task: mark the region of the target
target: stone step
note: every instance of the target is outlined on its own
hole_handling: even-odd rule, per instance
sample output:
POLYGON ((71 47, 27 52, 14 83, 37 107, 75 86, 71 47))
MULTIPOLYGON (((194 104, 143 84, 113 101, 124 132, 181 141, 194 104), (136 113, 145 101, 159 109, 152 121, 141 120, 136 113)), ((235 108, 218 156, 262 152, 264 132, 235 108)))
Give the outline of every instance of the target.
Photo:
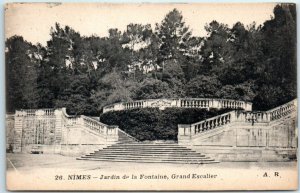
MULTIPOLYGON (((149 144, 136 142, 132 142, 132 143, 125 144, 123 145, 130 146, 163 146, 178 147, 182 147, 177 144, 160 144, 162 143, 156 144, 149 144)), ((117 145, 116 143, 115 145, 117 145)))
POLYGON ((138 145, 143 146, 172 146, 183 147, 181 146, 176 143, 154 143, 156 144, 152 143, 146 143, 140 142, 137 142, 133 143, 126 144, 124 145, 130 146, 134 146, 138 145))
POLYGON ((124 140, 120 139, 122 140, 118 139, 118 143, 116 144, 121 144, 119 143, 124 144, 125 142, 125 144, 129 143, 133 143, 133 141, 125 140, 124 140))
POLYGON ((129 159, 140 160, 138 159, 147 160, 179 160, 184 161, 193 160, 208 161, 212 161, 213 159, 209 157, 204 157, 200 158, 196 157, 171 157, 173 156, 167 157, 153 157, 135 156, 82 156, 82 158, 86 158, 105 159, 129 159))
POLYGON ((172 158, 160 158, 162 159, 154 158, 137 157, 89 157, 83 156, 82 158, 96 159, 100 159, 115 160, 140 160, 147 161, 145 160, 152 161, 180 161, 184 162, 199 161, 203 162, 204 161, 214 161, 213 159, 209 158, 198 159, 192 158, 188 159, 172 158))
POLYGON ((197 152, 191 151, 129 151, 121 151, 105 150, 99 150, 101 151, 96 151, 92 153, 90 153, 90 155, 101 154, 109 154, 113 153, 118 154, 129 154, 127 153, 136 154, 160 154, 158 155, 167 154, 174 154, 187 155, 185 154, 192 155, 203 155, 197 152))
MULTIPOLYGON (((137 150, 139 151, 133 150, 118 151, 110 150, 103 150, 100 152, 113 153, 134 153, 136 152, 141 153, 146 152, 144 153, 157 154, 176 153, 186 153, 189 151, 166 151, 162 150, 160 151, 156 150, 150 151, 137 150)), ((195 153, 197 152, 193 152, 191 153, 195 153)))
POLYGON ((135 155, 152 156, 189 156, 200 157, 204 157, 206 156, 201 154, 185 153, 186 154, 180 153, 169 153, 163 154, 157 153, 155 154, 147 152, 145 153, 134 153, 136 152, 129 153, 125 152, 127 153, 119 153, 115 154, 117 153, 105 152, 98 152, 96 153, 88 154, 88 156, 92 156, 107 155, 121 155, 119 156, 126 155, 135 155))
POLYGON ((166 151, 160 150, 162 151, 155 150, 151 151, 147 150, 149 151, 138 150, 140 151, 132 150, 118 151, 112 150, 106 149, 108 150, 102 150, 97 152, 93 152, 96 153, 94 154, 102 152, 105 153, 118 153, 123 154, 130 153, 143 154, 141 153, 154 154, 189 154, 187 153, 192 154, 198 154, 197 152, 193 151, 166 151))
POLYGON ((122 149, 142 149, 140 148, 149 149, 189 149, 189 148, 177 146, 128 146, 125 144, 114 144, 108 147, 111 147, 109 148, 122 149))
POLYGON ((89 160, 102 161, 133 162, 156 163, 182 163, 180 164, 193 163, 200 164, 204 163, 208 163, 212 162, 215 163, 217 162, 213 159, 188 148, 174 143, 142 143, 144 142, 121 143, 119 140, 119 143, 115 144, 81 157, 79 160, 89 160))
POLYGON ((112 148, 107 147, 102 150, 104 150, 111 149, 109 150, 122 151, 130 150, 137 151, 189 151, 185 148, 176 148, 160 147, 150 147, 152 148, 146 147, 148 148, 142 147, 136 147, 132 148, 124 147, 110 147, 112 148))
POLYGON ((177 149, 188 149, 188 148, 180 146, 161 146, 163 145, 158 146, 140 145, 134 145, 120 144, 122 145, 118 144, 113 144, 115 145, 110 146, 110 148, 124 148, 122 149, 129 148, 150 148, 148 149, 153 148, 157 149, 162 148, 177 149))
POLYGON ((136 160, 132 160, 114 159, 102 159, 96 158, 98 159, 92 158, 77 158, 77 160, 82 160, 95 161, 99 161, 116 162, 129 162, 146 163, 163 163, 180 164, 208 164, 219 163, 219 162, 212 160, 214 161, 183 161, 175 160, 177 161, 169 160, 144 160, 140 159, 136 160))

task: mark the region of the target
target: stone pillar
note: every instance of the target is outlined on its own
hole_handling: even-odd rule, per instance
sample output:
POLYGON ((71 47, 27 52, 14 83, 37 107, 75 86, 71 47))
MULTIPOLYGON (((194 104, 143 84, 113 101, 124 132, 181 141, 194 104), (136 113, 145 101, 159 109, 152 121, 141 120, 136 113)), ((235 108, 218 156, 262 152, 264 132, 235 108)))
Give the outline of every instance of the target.
POLYGON ((60 144, 62 139, 62 129, 63 125, 62 116, 64 116, 61 109, 57 109, 54 111, 55 119, 55 144, 60 144))
POLYGON ((177 99, 179 100, 176 100, 176 104, 175 107, 180 107, 181 101, 181 99, 177 99))
MULTIPOLYGON (((238 139, 238 127, 235 127, 235 129, 233 129, 234 133, 235 140, 234 138, 235 142, 233 143, 233 147, 237 147, 238 139)), ((226 125, 226 127, 227 127, 227 126, 226 125)))
POLYGON ((13 152, 21 152, 22 150, 22 146, 21 148, 22 142, 22 136, 23 128, 24 116, 23 116, 21 111, 16 111, 15 117, 14 128, 14 133, 13 148, 13 152))
POLYGON ((217 101, 213 99, 212 100, 212 108, 219 108, 218 101, 217 101))

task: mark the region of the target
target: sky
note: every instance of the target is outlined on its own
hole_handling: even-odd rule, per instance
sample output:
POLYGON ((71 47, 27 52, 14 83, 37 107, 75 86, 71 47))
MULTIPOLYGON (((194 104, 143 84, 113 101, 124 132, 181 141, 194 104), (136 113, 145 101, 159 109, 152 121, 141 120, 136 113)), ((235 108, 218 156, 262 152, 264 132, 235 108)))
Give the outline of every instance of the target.
POLYGON ((123 32, 129 23, 149 24, 154 27, 156 23, 160 23, 168 12, 176 8, 181 11, 185 22, 190 28, 194 36, 205 36, 206 32, 204 29, 205 24, 215 20, 221 23, 228 24, 230 28, 235 23, 239 21, 246 26, 250 24, 254 21, 258 24, 263 24, 264 21, 270 19, 273 14, 273 10, 275 3, 247 3, 242 4, 240 3, 232 4, 218 3, 210 4, 206 3, 190 4, 172 4, 168 3, 162 4, 131 4, 87 3, 65 3, 61 4, 49 3, 18 3, 7 5, 5 9, 5 37, 8 38, 14 35, 21 35, 26 40, 35 44, 39 42, 44 46, 50 38, 50 28, 54 26, 56 21, 63 26, 68 25, 76 31, 85 36, 96 35, 102 37, 108 35, 108 29, 113 28, 117 28, 123 32))

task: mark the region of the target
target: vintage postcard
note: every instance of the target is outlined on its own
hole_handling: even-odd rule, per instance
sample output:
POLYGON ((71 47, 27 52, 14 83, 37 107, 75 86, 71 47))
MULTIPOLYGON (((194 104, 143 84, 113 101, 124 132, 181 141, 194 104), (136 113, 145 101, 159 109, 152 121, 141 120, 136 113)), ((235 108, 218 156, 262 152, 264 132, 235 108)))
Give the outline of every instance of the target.
POLYGON ((93 3, 7 3, 5 10, 6 113, 6 145, 7 189, 11 191, 30 190, 40 191, 51 190, 131 191, 136 190, 167 191, 258 190, 298 190, 297 146, 298 142, 297 117, 297 67, 296 44, 296 5, 289 3, 195 3, 177 4, 173 3, 157 4, 153 3, 127 4, 93 3))

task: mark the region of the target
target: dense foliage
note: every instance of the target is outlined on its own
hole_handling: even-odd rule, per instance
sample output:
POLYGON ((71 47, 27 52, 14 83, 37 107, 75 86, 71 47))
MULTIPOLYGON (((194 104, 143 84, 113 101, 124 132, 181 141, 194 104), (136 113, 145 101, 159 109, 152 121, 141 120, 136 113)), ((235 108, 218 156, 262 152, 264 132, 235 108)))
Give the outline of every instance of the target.
POLYGON ((179 10, 175 9, 169 12, 153 29, 151 25, 129 24, 126 30, 122 32, 117 29, 110 29, 108 37, 84 37, 68 26, 55 25, 50 32, 51 37, 46 46, 31 44, 18 35, 6 39, 6 73, 7 77, 6 86, 7 111, 11 112, 21 108, 52 108, 67 107, 70 113, 75 114, 98 115, 103 106, 116 102, 150 98, 175 97, 204 97, 227 98, 253 101, 254 108, 263 110, 271 108, 284 103, 296 97, 296 10, 294 4, 279 4, 274 9, 274 16, 260 26, 253 24, 245 26, 238 21, 233 27, 214 21, 206 24, 207 37, 199 37, 193 36, 192 31, 184 22, 184 17, 179 10))
POLYGON ((124 131, 130 135, 142 141, 147 140, 177 140, 178 124, 189 124, 204 120, 211 117, 230 111, 229 109, 220 109, 222 110, 210 109, 210 111, 203 109, 199 109, 193 108, 189 109, 175 108, 167 108, 161 112, 158 108, 146 108, 144 109, 136 109, 110 112, 102 114, 100 117, 101 122, 111 125, 117 125, 124 131))

